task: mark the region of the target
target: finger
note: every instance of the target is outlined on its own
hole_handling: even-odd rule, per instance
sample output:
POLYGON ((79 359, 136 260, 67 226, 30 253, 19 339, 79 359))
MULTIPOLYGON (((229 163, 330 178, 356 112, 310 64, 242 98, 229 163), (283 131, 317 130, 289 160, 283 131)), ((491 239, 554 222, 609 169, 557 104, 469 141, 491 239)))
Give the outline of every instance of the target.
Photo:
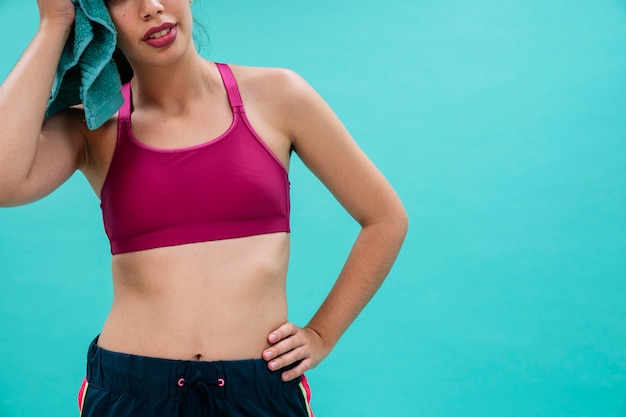
POLYGON ((291 323, 287 322, 282 325, 277 329, 271 332, 268 337, 268 342, 272 344, 279 342, 279 341, 296 333, 299 328, 291 323))
POLYGON ((276 370, 284 368, 289 366, 297 362, 307 358, 309 356, 305 348, 299 348, 290 351, 281 355, 277 356, 276 359, 272 360, 268 363, 268 368, 271 370, 276 370))
POLYGON ((303 374, 310 369, 310 360, 304 360, 295 367, 282 373, 281 375, 281 379, 286 382, 299 378, 303 374))
POLYGON ((263 358, 267 361, 285 354, 298 348, 304 345, 304 341, 295 334, 286 338, 266 349, 263 353, 263 358))

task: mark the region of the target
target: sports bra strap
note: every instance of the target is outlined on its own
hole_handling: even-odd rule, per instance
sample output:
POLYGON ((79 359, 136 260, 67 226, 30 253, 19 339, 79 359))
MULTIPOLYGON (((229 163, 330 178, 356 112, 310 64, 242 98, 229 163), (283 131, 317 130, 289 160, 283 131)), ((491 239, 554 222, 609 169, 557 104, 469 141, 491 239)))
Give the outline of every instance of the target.
POLYGON ((235 112, 243 112, 243 103, 240 94, 238 86, 231 69, 227 64, 215 63, 219 71, 226 89, 229 101, 231 106, 235 112))
POLYGON ((124 104, 120 107, 118 117, 119 122, 123 122, 130 121, 131 111, 131 107, 132 109, 130 81, 122 86, 122 93, 124 100, 124 104))

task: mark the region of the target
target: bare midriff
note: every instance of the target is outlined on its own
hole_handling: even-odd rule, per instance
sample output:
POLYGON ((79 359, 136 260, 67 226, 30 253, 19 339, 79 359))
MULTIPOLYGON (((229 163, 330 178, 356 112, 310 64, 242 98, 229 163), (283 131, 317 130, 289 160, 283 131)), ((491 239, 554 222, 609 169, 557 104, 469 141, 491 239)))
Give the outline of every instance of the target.
POLYGON ((114 297, 112 308, 103 328, 98 343, 103 349, 145 356, 185 360, 230 360, 259 358, 266 347, 268 334, 287 320, 286 281, 289 253, 289 233, 273 233, 242 238, 196 243, 114 255, 112 262, 114 297))

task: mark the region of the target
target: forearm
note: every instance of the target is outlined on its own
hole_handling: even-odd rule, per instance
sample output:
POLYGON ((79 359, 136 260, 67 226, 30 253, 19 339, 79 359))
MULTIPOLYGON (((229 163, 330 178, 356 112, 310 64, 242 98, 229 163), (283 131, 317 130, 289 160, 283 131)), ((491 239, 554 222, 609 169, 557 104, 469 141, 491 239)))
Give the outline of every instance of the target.
POLYGON ((36 155, 37 147, 48 100, 63 47, 69 35, 71 25, 43 20, 34 38, 12 71, 0 87, 0 189, 4 195, 9 193, 27 178, 36 155))
POLYGON ((356 240, 344 266, 335 284, 320 308, 307 326, 316 331, 330 350, 370 300, 379 288, 388 274, 397 256, 407 231, 407 219, 403 210, 399 210, 397 215, 385 221, 365 225, 361 230, 356 240))

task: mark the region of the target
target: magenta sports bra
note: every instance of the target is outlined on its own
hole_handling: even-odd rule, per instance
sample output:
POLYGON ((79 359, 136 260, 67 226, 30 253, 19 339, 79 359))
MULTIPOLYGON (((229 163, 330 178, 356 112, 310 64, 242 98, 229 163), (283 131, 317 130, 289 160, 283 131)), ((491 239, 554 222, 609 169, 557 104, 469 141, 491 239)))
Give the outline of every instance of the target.
POLYGON ((101 193, 101 206, 105 230, 110 242, 112 255, 154 248, 280 232, 289 232, 290 203, 288 174, 284 166, 255 132, 246 116, 235 78, 227 65, 217 64, 225 86, 233 113, 233 121, 228 130, 219 137, 198 145, 176 149, 157 149, 141 143, 133 136, 131 124, 131 96, 130 83, 123 86, 125 102, 119 112, 117 145, 101 193))

